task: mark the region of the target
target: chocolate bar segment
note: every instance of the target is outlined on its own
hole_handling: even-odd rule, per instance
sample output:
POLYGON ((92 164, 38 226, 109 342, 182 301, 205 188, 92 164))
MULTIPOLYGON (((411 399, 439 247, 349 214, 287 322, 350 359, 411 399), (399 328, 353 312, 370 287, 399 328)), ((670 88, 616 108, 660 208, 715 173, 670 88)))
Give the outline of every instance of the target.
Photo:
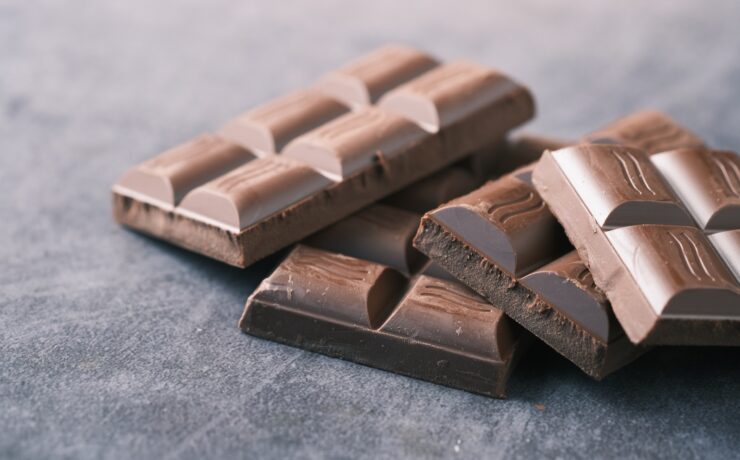
POLYGON ((733 152, 712 151, 704 149, 680 149, 653 155, 651 160, 689 209, 701 228, 711 231, 740 229, 740 156, 733 152))
POLYGON ((386 110, 400 114, 417 123, 430 132, 435 133, 444 128, 476 115, 490 107, 490 103, 511 94, 518 89, 514 83, 503 75, 491 69, 466 61, 459 61, 440 66, 416 79, 390 92, 379 101, 379 106, 386 110))
POLYGON ((391 267, 408 276, 422 263, 423 257, 412 245, 412 240, 418 226, 420 215, 385 205, 375 204, 336 223, 307 238, 304 243, 312 246, 339 253, 377 262, 391 267))
POLYGON ((438 65, 437 61, 429 55, 409 47, 401 45, 386 45, 359 59, 323 77, 316 85, 318 90, 347 105, 355 107, 373 104, 387 91, 428 71, 438 65))
POLYGON ((557 154, 558 167, 571 183, 579 196, 588 197, 584 203, 600 227, 613 227, 641 223, 660 223, 682 225, 691 225, 693 221, 679 200, 652 165, 647 154, 637 148, 583 145, 576 148, 559 150, 559 152, 568 151, 567 155, 557 154))
POLYGON ((399 292, 405 287, 406 279, 399 273, 385 266, 338 254, 334 254, 299 245, 267 280, 267 289, 261 290, 260 297, 263 301, 285 306, 311 315, 357 327, 376 328, 385 320, 390 309, 400 296, 399 292))
POLYGON ((508 320, 503 313, 460 284, 441 279, 420 275, 412 283, 406 294, 385 323, 381 326, 381 331, 391 334, 428 343, 455 352, 476 356, 482 360, 493 361, 502 361, 512 353, 515 343, 508 320))
POLYGON ((186 143, 171 149, 127 172, 114 186, 114 192, 132 196, 139 200, 169 209, 177 205, 190 190, 241 165, 254 159, 254 155, 242 148, 217 136, 206 134, 186 143))
POLYGON ((484 185, 476 191, 452 201, 424 215, 413 244, 434 262, 493 304, 501 307, 504 312, 594 378, 600 379, 630 362, 646 350, 630 343, 614 318, 604 294, 592 285, 588 271, 571 249, 561 229, 531 184, 531 167, 527 167, 484 185))
POLYGON ((389 267, 298 245, 285 260, 254 292, 247 302, 240 326, 246 333, 382 369, 477 393, 504 398, 506 381, 522 345, 515 328, 501 312, 453 282, 420 276, 409 282, 389 267))
POLYGON ((247 112, 230 121, 218 131, 222 137, 242 146, 259 156, 271 155, 280 152, 288 142, 305 133, 312 130, 345 113, 349 110, 347 106, 313 89, 305 89, 296 91, 247 112))
POLYGON ((537 293, 545 302, 558 308, 566 315, 592 334, 607 343, 621 332, 610 308, 605 295, 596 286, 588 269, 579 258, 576 251, 572 251, 565 255, 523 277, 521 283, 537 293))
POLYGON ((236 232, 269 216, 326 188, 331 182, 323 176, 307 166, 282 157, 268 157, 252 161, 192 191, 186 195, 178 209, 178 213, 203 221, 215 226, 236 232))
MULTIPOLYGON (((241 184, 226 191, 214 186, 215 182, 197 191, 194 187, 219 178, 207 173, 182 190, 193 193, 186 206, 160 205, 157 200, 118 184, 113 189, 114 215, 117 221, 138 230, 236 266, 244 267, 315 232, 400 189, 503 139, 506 132, 532 117, 534 108, 531 96, 526 89, 501 76, 496 79, 502 90, 498 98, 492 98, 490 88, 481 91, 481 102, 457 104, 465 109, 465 114, 436 133, 429 133, 418 127, 414 121, 377 107, 368 107, 340 117, 293 140, 279 156, 282 160, 297 162, 314 171, 294 184, 284 187, 268 187, 259 192, 248 192, 249 184, 241 184), (334 181, 326 187, 321 180, 313 180, 318 173, 334 181), (210 209, 210 205, 220 200, 220 207, 210 209)), ((290 184, 297 169, 287 168, 283 177, 271 177, 269 184, 290 184)), ((472 98, 467 92, 456 96, 464 102, 472 98)), ((239 166, 234 164, 229 170, 219 171, 222 176, 239 166)), ((200 172, 201 167, 187 165, 182 166, 200 172)))
POLYGON ((559 234, 556 221, 547 209, 544 203, 530 185, 513 175, 509 175, 497 181, 490 182, 474 192, 429 213, 438 222, 450 228, 465 232, 466 241, 473 245, 489 259, 505 270, 512 276, 520 276, 552 260, 563 249, 556 241, 559 234))
POLYGON ((582 142, 601 144, 616 144, 629 146, 643 150, 650 154, 681 148, 700 148, 704 147, 703 141, 691 131, 684 127, 668 116, 661 112, 650 110, 645 110, 631 114, 616 121, 603 128, 584 137, 582 142))
POLYGON ((297 139, 287 146, 282 156, 300 161, 316 169, 336 181, 340 181, 377 163, 383 165, 385 161, 410 151, 430 136, 413 123, 395 114, 372 107, 368 107, 339 118, 297 139))
POLYGON ((652 215, 636 213, 632 219, 623 219, 625 227, 610 229, 593 213, 603 196, 610 196, 628 184, 645 191, 649 184, 655 191, 659 174, 650 162, 640 162, 641 169, 606 177, 602 173, 613 152, 623 155, 636 152, 628 147, 583 145, 545 153, 535 169, 534 183, 552 211, 559 219, 584 262, 590 269, 596 283, 607 295, 621 324, 632 342, 642 344, 740 345, 740 287, 701 230, 690 222, 676 226, 666 213, 652 215), (576 172, 568 165, 586 156, 591 162, 576 172), (595 182, 602 179, 600 188, 586 189, 578 184, 595 182))

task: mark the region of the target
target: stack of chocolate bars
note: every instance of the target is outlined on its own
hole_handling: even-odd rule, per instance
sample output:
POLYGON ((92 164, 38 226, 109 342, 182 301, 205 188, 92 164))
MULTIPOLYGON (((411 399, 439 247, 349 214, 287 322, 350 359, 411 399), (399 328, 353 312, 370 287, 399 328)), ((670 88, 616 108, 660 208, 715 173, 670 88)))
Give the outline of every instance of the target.
POLYGON ((319 79, 316 83, 240 115, 213 134, 205 134, 131 169, 113 187, 114 216, 124 225, 241 268, 284 248, 295 246, 249 298, 239 325, 249 334, 444 385, 496 397, 505 397, 508 376, 532 340, 540 339, 595 379, 602 379, 656 345, 740 345, 740 159, 736 153, 711 150, 697 136, 659 112, 637 112, 575 142, 508 134, 534 116, 534 100, 528 89, 497 70, 467 61, 443 62, 407 46, 390 45, 381 48, 319 79))

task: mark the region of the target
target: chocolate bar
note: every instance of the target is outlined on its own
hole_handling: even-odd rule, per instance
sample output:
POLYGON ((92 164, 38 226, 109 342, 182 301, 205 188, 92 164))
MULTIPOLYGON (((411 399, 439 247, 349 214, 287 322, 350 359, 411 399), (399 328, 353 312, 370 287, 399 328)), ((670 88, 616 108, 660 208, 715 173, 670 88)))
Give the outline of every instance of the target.
POLYGON ((131 169, 113 188, 114 217, 122 224, 241 268, 297 241, 406 186, 480 150, 501 141, 506 132, 532 117, 535 107, 529 91, 502 74, 476 64, 460 61, 441 65, 419 53, 395 49, 371 55, 336 74, 341 76, 242 115, 214 135, 205 135, 131 169), (361 105, 377 100, 377 106, 361 105))
MULTIPOLYGON (((448 273, 419 253, 411 243, 419 223, 418 201, 408 197, 421 197, 424 192, 431 192, 422 201, 431 208, 474 188, 478 182, 467 160, 414 184, 384 203, 372 205, 326 228, 305 240, 300 245, 253 294, 248 301, 240 325, 245 332, 303 348, 458 388, 498 397, 504 397, 506 380, 516 358, 529 336, 507 319, 501 312, 458 282, 448 273), (332 284, 338 280, 348 284, 354 277, 339 266, 361 266, 363 273, 378 273, 377 278, 340 286, 332 284), (374 306, 378 301, 370 299, 371 293, 393 291, 388 305, 395 305, 387 311, 374 306), (360 305, 361 313, 345 318, 349 304, 360 305), (350 292, 361 293, 362 302, 350 301, 350 292), (333 270, 335 275, 325 282, 320 278, 333 270), (461 178, 461 183, 453 187, 449 185, 461 178)), ((505 146, 486 153, 493 158, 513 153, 505 146)))
POLYGON ((645 350, 631 344, 615 319, 603 293, 594 286, 589 272, 568 243, 562 230, 531 184, 531 165, 487 184, 469 194, 454 200, 426 214, 414 240, 414 246, 443 268, 494 305, 500 306, 506 314, 571 361, 593 378, 600 379, 637 358, 645 350))
POLYGON ((409 280, 393 269, 383 265, 347 256, 299 245, 288 256, 249 298, 239 326, 246 332, 253 335, 397 373, 489 396, 504 397, 508 377, 523 345, 512 322, 500 311, 455 282, 419 275, 409 280))
POLYGON ((621 324, 632 342, 642 344, 713 345, 740 345, 740 286, 732 271, 733 261, 737 259, 736 236, 729 234, 715 237, 716 250, 705 232, 740 229, 740 158, 736 154, 699 149, 680 149, 652 155, 637 148, 612 145, 581 145, 545 153, 534 171, 534 183, 551 210, 561 223, 593 276, 595 282, 607 295, 621 324))
MULTIPOLYGON (((601 290, 594 286, 590 272, 574 252, 564 254, 570 249, 561 229, 531 185, 531 167, 522 170, 495 186, 488 184, 480 190, 460 199, 460 203, 451 207, 464 215, 477 216, 466 225, 459 221, 440 222, 435 211, 425 216, 414 244, 434 260, 488 300, 502 306, 506 313, 594 378, 600 379, 639 356, 646 348, 633 346, 625 336, 601 290), (492 207, 475 208, 483 202, 490 202, 492 207), (505 193, 513 193, 511 203, 505 193), (488 210, 493 212, 489 220, 488 210)), ((651 149, 655 153, 662 150, 703 144, 695 135, 666 115, 653 111, 643 111, 624 117, 601 130, 584 137, 584 141, 615 144, 627 142, 651 149)), ((563 142, 555 140, 549 147, 545 138, 533 151, 563 148, 563 142)))

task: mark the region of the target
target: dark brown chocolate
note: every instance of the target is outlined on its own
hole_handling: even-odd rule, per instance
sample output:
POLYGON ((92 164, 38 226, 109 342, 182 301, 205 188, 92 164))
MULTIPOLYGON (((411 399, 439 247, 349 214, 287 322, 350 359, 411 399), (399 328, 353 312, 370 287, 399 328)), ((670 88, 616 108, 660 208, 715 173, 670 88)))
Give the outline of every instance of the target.
POLYGON ((420 215, 386 205, 375 204, 332 225, 305 240, 303 243, 330 251, 380 263, 391 267, 408 276, 422 264, 424 258, 412 245, 412 240, 418 226, 420 215))
POLYGON ((457 283, 420 275, 408 280, 395 270, 380 264, 298 245, 248 299, 240 324, 242 330, 253 335, 409 376, 494 397, 504 397, 509 374, 523 344, 516 328, 502 312, 457 283))
MULTIPOLYGON (((646 152, 629 147, 608 145, 581 145, 546 153, 537 165, 533 177, 535 185, 561 223, 586 265, 590 268, 596 283, 607 295, 619 320, 632 342, 642 344, 716 345, 740 345, 740 285, 704 233, 695 225, 678 196, 692 196, 687 201, 695 209, 712 209, 715 215, 727 202, 715 198, 728 195, 724 189, 702 190, 702 186, 722 183, 721 179, 704 177, 687 179, 681 175, 708 174, 712 168, 696 166, 710 160, 712 153, 695 150, 694 155, 708 155, 701 159, 686 158, 686 152, 653 155, 672 178, 673 187, 681 192, 677 195, 662 177, 646 152), (707 196, 714 197, 714 206, 696 208, 707 196), (680 161, 695 164, 696 171, 686 173, 691 166, 679 166, 680 161)), ((730 205, 728 215, 720 221, 740 225, 740 211, 730 205)))
POLYGON ((417 52, 406 50, 380 53, 355 69, 354 75, 374 99, 392 86, 409 81, 384 95, 376 107, 365 106, 340 116, 341 108, 326 101, 323 95, 333 93, 326 89, 304 92, 267 105, 236 120, 227 139, 213 135, 179 149, 180 153, 168 153, 131 170, 113 187, 114 215, 120 223, 241 268, 305 237, 398 190, 484 148, 499 143, 507 131, 529 119, 535 110, 530 92, 496 71, 464 61, 437 66, 417 52), (287 142, 299 133, 321 123, 318 127, 287 142), (279 150, 281 155, 266 155, 279 150))
POLYGON ((645 350, 632 345, 621 330, 603 293, 593 286, 588 270, 570 249, 561 229, 531 184, 531 167, 518 170, 467 195, 452 201, 425 215, 413 244, 436 263, 493 304, 501 307, 507 315, 522 325, 594 378, 600 379, 634 359, 645 350))

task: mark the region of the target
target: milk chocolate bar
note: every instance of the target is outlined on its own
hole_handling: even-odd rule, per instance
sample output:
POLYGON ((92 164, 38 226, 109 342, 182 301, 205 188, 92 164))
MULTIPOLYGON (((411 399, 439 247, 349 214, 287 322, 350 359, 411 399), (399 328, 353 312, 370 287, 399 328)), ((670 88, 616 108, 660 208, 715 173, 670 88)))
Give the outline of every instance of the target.
POLYGON ((736 154, 699 149, 685 149, 650 155, 645 151, 631 147, 607 145, 580 145, 545 153, 534 171, 534 183, 552 211, 557 217, 593 275, 595 282, 607 295, 621 324, 633 342, 643 344, 716 345, 740 345, 740 286, 731 269, 736 253, 726 238, 715 238, 716 250, 705 232, 719 229, 731 231, 740 229, 740 158, 736 154))
POLYGON ((350 104, 355 109, 344 114, 347 100, 327 101, 337 93, 323 84, 244 115, 214 135, 205 135, 148 161, 126 173, 113 188, 114 216, 121 224, 242 268, 440 169, 501 140, 506 132, 532 117, 535 108, 529 91, 496 71, 464 61, 439 65, 414 53, 382 52, 382 60, 371 55, 365 64, 338 72, 352 75, 352 86, 364 87, 370 101, 378 100, 377 106, 350 104), (379 93, 405 80, 409 80, 380 97, 379 93))
POLYGON ((531 184, 531 165, 487 184, 469 194, 454 200, 426 214, 423 218, 413 245, 443 268, 538 337, 595 379, 600 379, 632 361, 646 350, 630 343, 615 318, 605 296, 593 283, 590 273, 569 244, 562 230, 531 184))

